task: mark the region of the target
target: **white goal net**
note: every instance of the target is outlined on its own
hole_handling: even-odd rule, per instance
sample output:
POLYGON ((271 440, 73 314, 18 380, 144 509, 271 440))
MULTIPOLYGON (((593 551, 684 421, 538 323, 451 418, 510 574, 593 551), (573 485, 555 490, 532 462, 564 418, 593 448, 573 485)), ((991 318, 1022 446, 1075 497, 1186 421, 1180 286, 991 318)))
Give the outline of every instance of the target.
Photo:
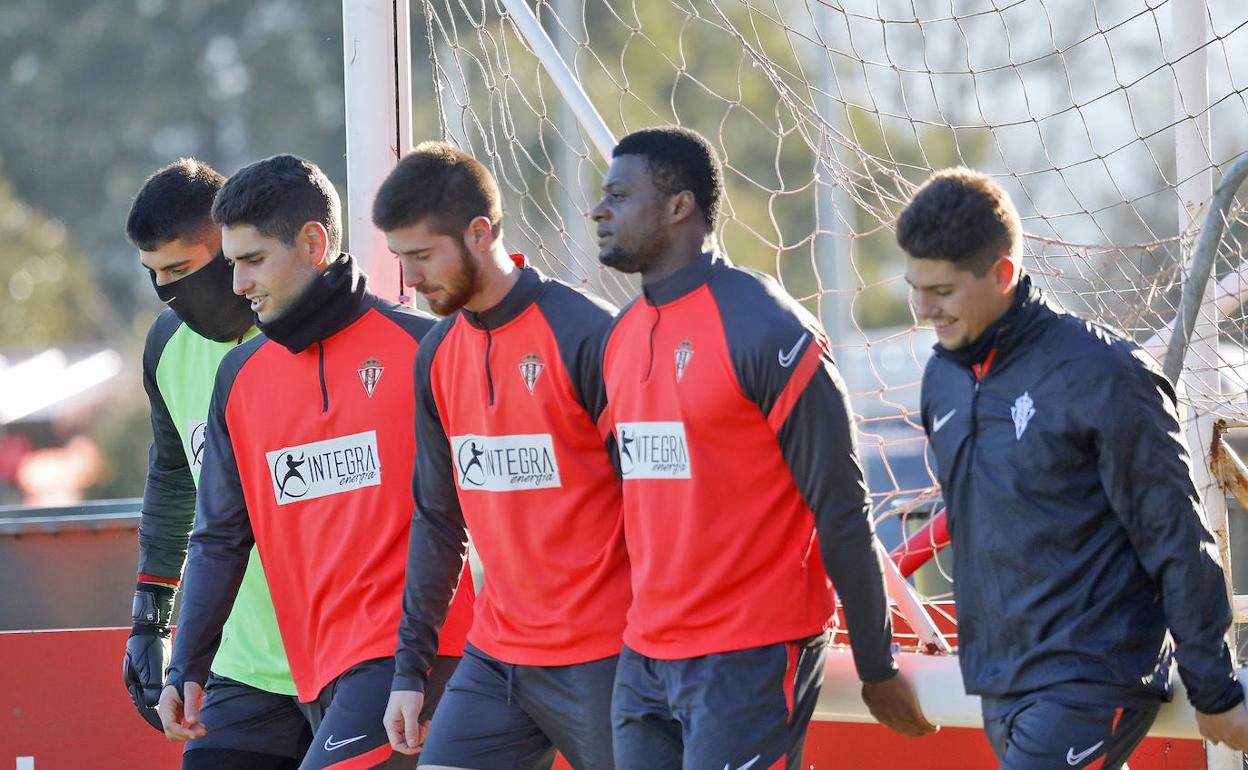
MULTIPOLYGON (((1176 312, 1183 266, 1203 222, 1203 207, 1221 170, 1248 146, 1248 4, 1235 0, 544 0, 529 5, 614 137, 649 125, 680 124, 697 130, 714 142, 724 164, 728 195, 720 240, 733 261, 772 273, 824 321, 852 395, 881 538, 891 549, 923 523, 938 503, 917 418, 919 377, 934 338, 911 314, 892 226, 902 204, 933 169, 964 164, 992 174, 1016 200, 1026 229, 1025 265, 1063 306, 1119 327, 1143 343, 1162 335, 1176 312)), ((550 272, 583 283, 619 304, 631 299, 636 287, 598 265, 587 212, 595 203, 606 163, 501 1, 427 0, 412 5, 413 39, 428 41, 429 66, 415 62, 413 105, 436 113, 439 132, 489 163, 504 189, 507 242, 550 272)), ((1248 415, 1248 337, 1238 275, 1248 226, 1239 198, 1231 208, 1215 269, 1224 302, 1217 338, 1195 341, 1188 362, 1188 403, 1238 418, 1248 415)), ((948 593, 948 575, 939 557, 918 573, 918 588, 933 599, 948 593)))

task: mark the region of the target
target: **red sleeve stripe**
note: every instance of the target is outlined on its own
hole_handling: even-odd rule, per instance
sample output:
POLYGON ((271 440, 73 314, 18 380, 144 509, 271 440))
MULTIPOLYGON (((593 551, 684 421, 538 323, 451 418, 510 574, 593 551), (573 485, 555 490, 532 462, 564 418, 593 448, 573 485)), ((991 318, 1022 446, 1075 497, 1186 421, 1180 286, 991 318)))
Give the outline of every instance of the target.
POLYGON ((137 576, 137 582, 152 583, 166 585, 173 587, 177 587, 180 583, 180 579, 163 577, 140 572, 137 576))
POLYGON ((812 378, 819 365, 824 345, 822 336, 818 336, 808 347, 795 369, 786 386, 776 401, 767 417, 768 423, 774 433, 778 433, 785 422, 800 396, 812 378))

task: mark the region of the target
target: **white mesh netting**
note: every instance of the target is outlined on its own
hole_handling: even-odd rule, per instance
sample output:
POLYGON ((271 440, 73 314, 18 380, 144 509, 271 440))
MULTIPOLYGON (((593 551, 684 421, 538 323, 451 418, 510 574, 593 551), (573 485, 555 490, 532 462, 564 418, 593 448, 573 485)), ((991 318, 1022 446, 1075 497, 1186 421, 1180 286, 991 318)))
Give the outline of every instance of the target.
MULTIPOLYGON (((891 548, 924 523, 937 499, 916 414, 921 369, 934 338, 911 314, 892 231, 895 215, 932 169, 964 164, 992 173, 1013 197, 1024 219, 1026 267, 1069 309, 1097 317, 1147 343, 1175 316, 1182 263, 1204 221, 1180 214, 1184 197, 1203 205, 1220 169, 1248 147, 1248 5, 1238 0, 716 0, 544 0, 532 8, 614 136, 656 124, 679 124, 699 130, 718 147, 728 184, 721 242, 734 261, 773 273, 824 322, 851 390, 882 540, 891 548), (1207 27, 1202 38, 1187 44, 1175 27, 1185 19, 1207 27)), ((439 132, 490 164, 505 192, 506 241, 555 274, 584 283, 620 305, 632 297, 636 286, 599 266, 587 216, 607 166, 508 14, 503 1, 427 0, 413 10, 414 36, 428 41, 430 67, 415 66, 415 109, 436 112, 439 132)), ((1248 223, 1237 199, 1214 269, 1225 285, 1220 336, 1193 343, 1187 397, 1195 406, 1248 417, 1248 339, 1238 277, 1248 223)), ((939 557, 917 573, 919 590, 936 599, 948 592, 948 576, 939 557)))

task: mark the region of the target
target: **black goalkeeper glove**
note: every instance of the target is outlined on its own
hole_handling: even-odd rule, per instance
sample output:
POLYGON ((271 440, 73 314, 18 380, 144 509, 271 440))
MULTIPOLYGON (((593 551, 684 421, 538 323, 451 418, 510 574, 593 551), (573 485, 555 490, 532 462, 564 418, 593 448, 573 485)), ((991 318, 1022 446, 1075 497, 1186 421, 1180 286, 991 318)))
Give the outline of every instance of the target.
POLYGON ((162 690, 171 652, 170 628, 175 592, 173 587, 159 584, 139 583, 135 593, 132 614, 132 631, 127 641, 123 669, 124 680, 136 708, 141 716, 158 731, 164 732, 156 707, 162 690))

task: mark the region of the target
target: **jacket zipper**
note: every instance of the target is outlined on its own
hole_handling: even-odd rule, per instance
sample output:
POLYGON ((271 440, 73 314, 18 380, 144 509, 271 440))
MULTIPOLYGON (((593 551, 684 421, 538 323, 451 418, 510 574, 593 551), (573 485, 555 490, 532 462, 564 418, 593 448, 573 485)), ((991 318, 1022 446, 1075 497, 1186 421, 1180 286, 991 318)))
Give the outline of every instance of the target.
POLYGON ((997 348, 993 347, 982 363, 971 366, 971 371, 974 381, 974 388, 971 407, 972 411, 972 423, 970 453, 972 461, 977 442, 978 430, 978 416, 977 407, 981 383, 988 375, 997 354, 997 348))
POLYGON ((972 464, 977 443, 978 431, 978 401, 980 393, 980 388, 981 380, 975 379, 971 408, 971 415, 972 419, 971 428, 971 441, 969 454, 972 464))
POLYGON ((322 413, 327 413, 329 404, 328 398, 327 385, 325 377, 325 355, 323 342, 318 341, 318 370, 322 395, 322 413))
POLYGON ((649 296, 643 289, 646 301, 653 308, 655 313, 655 317, 649 332, 649 352, 647 368, 642 382, 647 384, 650 379, 652 372, 654 360, 654 336, 661 318, 661 313, 658 305, 652 303, 649 296))
POLYGON ((487 343, 485 355, 485 373, 487 381, 488 395, 488 405, 493 406, 495 398, 490 365, 490 356, 492 345, 492 336, 488 325, 485 329, 487 343))

